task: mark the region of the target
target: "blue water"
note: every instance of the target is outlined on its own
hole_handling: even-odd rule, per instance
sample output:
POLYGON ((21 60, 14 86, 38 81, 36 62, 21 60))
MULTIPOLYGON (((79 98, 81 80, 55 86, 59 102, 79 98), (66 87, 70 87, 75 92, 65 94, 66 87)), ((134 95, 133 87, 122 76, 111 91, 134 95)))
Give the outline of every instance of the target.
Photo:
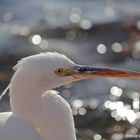
POLYGON ((124 1, 119 0, 115 1, 105 0, 90 0, 86 1, 80 0, 29 0, 31 1, 26 0, 22 1, 16 0, 1 0, 0 5, 0 10, 1 16, 6 12, 10 12, 13 14, 13 18, 11 22, 18 22, 22 24, 25 23, 29 24, 33 24, 36 21, 43 19, 47 20, 50 25, 53 26, 63 26, 69 24, 71 24, 69 18, 71 11, 75 8, 79 9, 80 13, 81 19, 87 19, 91 20, 94 24, 98 24, 115 21, 120 20, 126 16, 139 16, 140 14, 140 10, 139 5, 140 7, 140 1, 138 0, 122 0, 124 1), (113 10, 113 15, 106 15, 106 12, 112 12, 113 10))
POLYGON ((11 27, 15 24, 33 27, 41 21, 45 21, 47 24, 47 28, 51 28, 62 27, 71 26, 73 25, 70 20, 70 16, 73 12, 79 14, 80 18, 80 20, 88 20, 92 22, 93 26, 97 24, 102 24, 112 22, 122 21, 123 20, 127 17, 131 18, 138 17, 140 16, 140 0, 119 0, 115 1, 107 0, 85 0, 87 1, 81 0, 26 0, 22 1, 16 0, 0 0, 0 41, 1 47, 10 40, 11 36, 11 27), (10 13, 12 16, 11 20, 7 22, 3 21, 3 17, 6 13, 10 13))

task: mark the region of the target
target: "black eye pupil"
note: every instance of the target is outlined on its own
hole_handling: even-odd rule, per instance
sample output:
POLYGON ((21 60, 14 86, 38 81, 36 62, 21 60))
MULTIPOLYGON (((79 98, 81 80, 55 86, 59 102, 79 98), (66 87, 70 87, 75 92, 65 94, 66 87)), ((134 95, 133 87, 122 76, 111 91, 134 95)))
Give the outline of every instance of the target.
POLYGON ((58 73, 61 73, 63 71, 60 69, 59 68, 58 73))

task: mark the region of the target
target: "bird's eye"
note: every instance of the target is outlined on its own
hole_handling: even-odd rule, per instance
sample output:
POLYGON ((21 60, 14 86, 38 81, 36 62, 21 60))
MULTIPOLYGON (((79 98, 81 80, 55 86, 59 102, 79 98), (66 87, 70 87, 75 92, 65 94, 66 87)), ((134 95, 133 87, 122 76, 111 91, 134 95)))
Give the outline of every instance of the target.
POLYGON ((62 68, 60 68, 56 70, 55 73, 60 76, 63 76, 64 72, 64 69, 62 68))

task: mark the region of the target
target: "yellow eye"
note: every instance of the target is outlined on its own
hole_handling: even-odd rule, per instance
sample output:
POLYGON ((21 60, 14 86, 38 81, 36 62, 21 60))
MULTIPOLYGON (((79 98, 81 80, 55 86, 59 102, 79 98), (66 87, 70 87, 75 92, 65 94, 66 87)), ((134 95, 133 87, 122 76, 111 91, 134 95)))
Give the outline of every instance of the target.
POLYGON ((59 69, 55 70, 55 74, 61 77, 66 76, 70 76, 71 75, 73 71, 73 67, 68 67, 70 68, 64 67, 66 68, 57 68, 59 69))
POLYGON ((56 70, 55 73, 60 76, 63 76, 65 71, 64 70, 63 68, 60 68, 56 70))

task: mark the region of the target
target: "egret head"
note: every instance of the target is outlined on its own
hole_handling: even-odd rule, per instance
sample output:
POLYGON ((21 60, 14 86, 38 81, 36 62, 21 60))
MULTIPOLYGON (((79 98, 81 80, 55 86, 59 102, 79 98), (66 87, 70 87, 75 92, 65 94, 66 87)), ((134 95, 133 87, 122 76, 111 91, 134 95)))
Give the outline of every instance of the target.
POLYGON ((14 68, 16 71, 12 79, 14 81, 15 79, 19 79, 21 80, 17 82, 23 84, 27 83, 29 84, 33 84, 33 86, 39 86, 40 84, 40 88, 46 89, 50 89, 55 88, 68 83, 79 80, 88 78, 105 77, 140 77, 140 73, 133 72, 126 70, 115 69, 107 68, 99 68, 90 66, 78 65, 76 64, 67 57, 65 55, 54 52, 46 52, 48 53, 43 53, 27 57, 18 62, 18 63, 14 68))
POLYGON ((16 82, 24 84, 28 83, 31 85, 41 86, 39 87, 47 90, 58 87, 62 85, 70 82, 74 80, 75 79, 71 76, 62 76, 64 72, 63 69, 64 68, 71 68, 77 65, 64 55, 56 52, 48 52, 46 53, 39 53, 41 54, 33 55, 22 59, 12 68, 16 71, 11 81, 11 84, 16 82))

